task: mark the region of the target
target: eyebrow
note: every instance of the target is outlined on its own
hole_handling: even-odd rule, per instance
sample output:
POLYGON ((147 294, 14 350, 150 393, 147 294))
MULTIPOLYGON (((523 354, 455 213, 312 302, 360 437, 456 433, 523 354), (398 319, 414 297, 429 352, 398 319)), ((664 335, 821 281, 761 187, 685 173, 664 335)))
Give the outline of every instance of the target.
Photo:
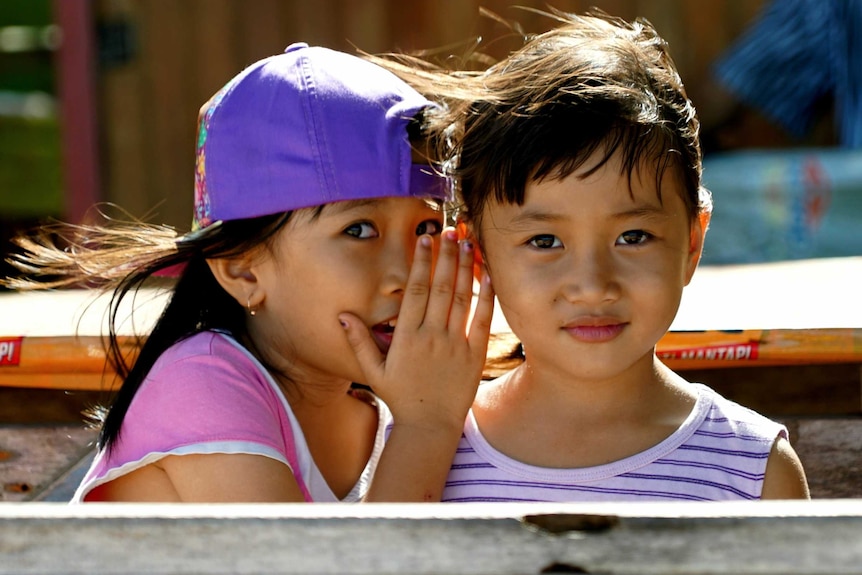
POLYGON ((568 219, 563 216, 558 214, 532 209, 528 209, 521 212, 510 220, 510 225, 524 225, 534 223, 558 222, 568 219))
POLYGON ((669 214, 664 210, 663 206, 656 206, 648 204, 614 214, 615 219, 639 218, 660 219, 668 218, 669 214))
MULTIPOLYGON (((527 225, 537 223, 556 223, 565 221, 569 218, 559 214, 533 209, 527 209, 518 214, 510 220, 509 225, 513 227, 520 225, 527 225)), ((661 206, 643 205, 631 209, 618 212, 613 214, 613 218, 619 220, 623 220, 634 218, 665 219, 668 215, 661 206)))

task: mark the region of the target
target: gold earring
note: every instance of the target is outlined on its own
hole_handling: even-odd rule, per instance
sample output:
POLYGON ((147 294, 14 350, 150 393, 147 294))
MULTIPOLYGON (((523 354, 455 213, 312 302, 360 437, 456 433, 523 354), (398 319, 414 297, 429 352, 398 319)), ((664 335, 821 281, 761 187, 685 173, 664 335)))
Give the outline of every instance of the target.
POLYGON ((247 298, 247 309, 250 316, 255 316, 257 312, 257 309, 252 307, 250 303, 250 298, 251 297, 247 298))

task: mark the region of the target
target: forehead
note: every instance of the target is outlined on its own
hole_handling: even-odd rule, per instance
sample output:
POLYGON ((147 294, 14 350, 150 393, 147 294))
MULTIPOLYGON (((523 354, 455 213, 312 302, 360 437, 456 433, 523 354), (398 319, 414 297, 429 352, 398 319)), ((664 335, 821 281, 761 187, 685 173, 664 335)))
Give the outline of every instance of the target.
POLYGON ((295 219, 305 221, 313 221, 323 218, 364 214, 376 212, 385 212, 394 208, 412 207, 418 210, 425 210, 442 211, 442 201, 431 198, 393 197, 367 199, 333 202, 319 206, 295 210, 295 219))
POLYGON ((589 164, 565 176, 557 174, 528 182, 521 204, 497 198, 490 199, 478 221, 473 221, 482 229, 531 227, 535 225, 580 221, 609 217, 619 221, 634 217, 648 218, 689 217, 682 180, 674 170, 664 170, 659 181, 659 171, 653 166, 629 172, 613 159, 598 166, 589 164))
POLYGON ((674 198, 686 204, 686 190, 680 167, 674 162, 663 162, 654 158, 638 160, 633 166, 626 166, 619 151, 607 158, 597 152, 577 168, 567 171, 562 166, 543 177, 530 179, 525 188, 524 203, 538 200, 543 190, 563 183, 563 187, 574 192, 580 189, 595 189, 603 197, 614 200, 621 204, 663 204, 670 198, 674 198))
POLYGON ((383 204, 383 198, 375 199, 352 200, 328 203, 313 209, 320 215, 337 215, 342 213, 367 209, 373 209, 378 207, 383 204))

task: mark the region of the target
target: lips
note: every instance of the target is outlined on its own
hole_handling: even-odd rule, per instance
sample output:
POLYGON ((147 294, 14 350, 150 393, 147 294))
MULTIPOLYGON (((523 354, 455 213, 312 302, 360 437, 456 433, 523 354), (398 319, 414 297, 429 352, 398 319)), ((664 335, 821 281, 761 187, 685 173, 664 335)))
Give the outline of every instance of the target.
POLYGON ((595 317, 590 316, 575 319, 562 327, 568 333, 576 340, 587 343, 601 343, 613 340, 623 331, 628 324, 615 318, 603 317, 595 317))
POLYGON ((371 327, 371 332, 376 344, 383 354, 387 354, 391 345, 392 339, 398 318, 392 318, 392 319, 376 324, 371 327))

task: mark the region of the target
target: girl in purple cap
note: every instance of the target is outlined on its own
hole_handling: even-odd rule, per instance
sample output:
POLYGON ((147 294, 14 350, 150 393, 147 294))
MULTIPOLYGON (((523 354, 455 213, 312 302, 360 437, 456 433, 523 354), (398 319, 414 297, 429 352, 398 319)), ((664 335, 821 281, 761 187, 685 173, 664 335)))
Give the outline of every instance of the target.
POLYGON ((438 501, 484 364, 493 303, 489 282, 484 282, 471 320, 473 247, 445 226, 441 207, 451 189, 423 156, 422 111, 434 105, 384 69, 344 53, 297 44, 244 70, 204 106, 200 114, 193 231, 180 238, 168 227, 132 223, 59 228, 17 242, 24 250, 16 262, 31 277, 5 280, 12 287, 30 289, 99 281, 113 288, 109 344, 122 384, 103 419, 98 454, 72 501, 250 502, 265 501, 438 501), (161 272, 180 268, 169 302, 133 362, 122 356, 116 332, 120 302, 161 272), (76 232, 65 249, 50 242, 50 232, 76 232))

